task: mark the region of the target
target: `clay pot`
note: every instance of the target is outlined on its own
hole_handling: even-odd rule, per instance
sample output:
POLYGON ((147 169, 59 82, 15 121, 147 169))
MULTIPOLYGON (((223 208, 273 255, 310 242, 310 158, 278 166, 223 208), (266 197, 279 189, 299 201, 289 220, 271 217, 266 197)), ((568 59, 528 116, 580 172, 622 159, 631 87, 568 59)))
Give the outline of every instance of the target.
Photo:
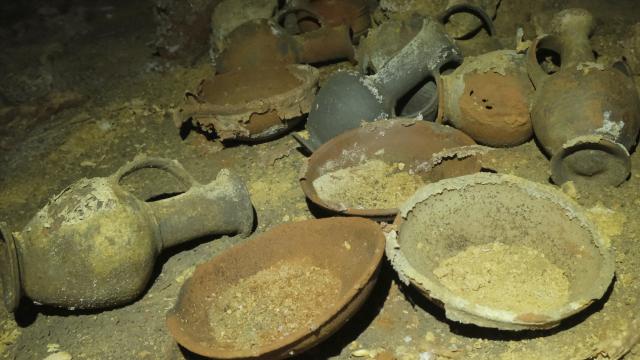
POLYGON ((607 67, 596 63, 588 38, 593 30, 593 17, 584 9, 568 9, 557 14, 552 21, 553 35, 543 37, 536 40, 529 51, 528 72, 537 90, 531 113, 534 132, 545 152, 551 156, 551 167, 552 179, 557 185, 569 180, 611 185, 618 185, 625 181, 630 172, 630 159, 629 150, 635 145, 640 125, 640 98, 628 68, 621 63, 607 67), (543 71, 538 61, 543 49, 555 51, 561 58, 560 70, 550 75, 543 71))
MULTIPOLYGON (((312 203, 328 211, 346 215, 367 217, 379 220, 390 220, 397 214, 397 208, 381 209, 350 207, 322 198, 314 186, 314 180, 327 173, 357 165, 369 160, 376 159, 391 163, 402 163, 405 171, 419 175, 425 183, 434 182, 446 178, 474 173, 481 170, 481 164, 475 156, 451 156, 441 157, 437 155, 460 148, 475 145, 474 141, 462 132, 448 126, 405 118, 397 118, 389 120, 366 123, 361 127, 349 130, 328 141, 315 151, 308 160, 303 174, 300 179, 302 190, 312 203)), ((379 188, 380 193, 387 190, 383 188, 379 188)))
POLYGON ((529 112, 529 105, 534 89, 527 75, 525 61, 525 57, 511 50, 498 50, 476 57, 467 57, 462 65, 449 74, 442 76, 441 85, 438 89, 441 102, 437 121, 441 122, 446 119, 450 124, 466 133, 479 143, 497 147, 520 145, 530 139, 533 133, 529 112))
MULTIPOLYGON (((385 237, 379 226, 372 221, 360 218, 330 218, 277 225, 268 231, 230 249, 196 268, 194 275, 184 283, 175 306, 167 315, 167 324, 170 332, 177 342, 194 353, 214 359, 282 359, 297 355, 326 339, 348 321, 359 309, 372 291, 377 279, 380 265, 384 252, 385 237), (310 328, 300 328, 268 344, 238 346, 219 342, 212 334, 212 325, 208 317, 210 310, 219 300, 215 295, 262 270, 268 269, 276 264, 299 261, 303 259, 309 260, 315 267, 328 270, 341 284, 340 289, 328 308, 312 319, 314 325, 310 328)), ((238 324, 248 332, 255 330, 249 318, 246 323, 238 324)), ((264 291, 275 291, 276 287, 264 291)))
MULTIPOLYGON (((316 63, 339 59, 352 59, 354 52, 348 27, 344 25, 334 26, 324 26, 319 29, 298 35, 291 35, 277 23, 277 19, 273 21, 261 19, 244 23, 229 34, 225 42, 225 48, 216 60, 216 73, 222 73, 241 68, 274 66, 299 63, 316 63)), ((283 12, 279 17, 287 16, 283 12)))
POLYGON ((122 167, 113 176, 80 180, 53 197, 33 218, 21 232, 12 234, 3 229, 0 244, 0 253, 5 257, 0 264, 5 304, 9 311, 15 311, 21 296, 29 297, 37 303, 73 309, 85 309, 117 306, 131 301, 142 295, 152 274, 155 260, 163 249, 200 237, 216 234, 249 234, 253 224, 253 211, 248 192, 243 182, 223 169, 214 181, 206 185, 198 184, 178 162, 160 158, 139 157, 122 167), (142 201, 118 185, 122 178, 142 168, 157 168, 172 175, 189 188, 186 192, 172 197, 151 202, 142 201))
MULTIPOLYGON (((368 0, 296 0, 287 4, 287 8, 292 9, 303 9, 314 14, 328 26, 333 26, 346 25, 351 29, 352 36, 355 41, 367 32, 371 24, 370 11, 368 0)), ((292 28, 287 29, 293 31, 307 32, 317 30, 319 27, 317 20, 309 17, 308 15, 302 13, 297 16, 296 22, 292 28)))
POLYGON ((214 133, 222 140, 235 140, 252 142, 268 140, 286 132, 301 120, 301 116, 309 111, 317 86, 319 74, 317 69, 306 65, 289 65, 272 67, 248 68, 217 75, 201 82, 196 92, 186 94, 185 104, 175 118, 176 126, 181 127, 184 122, 189 121, 206 132, 214 133))
MULTIPOLYGON (((506 330, 545 329, 559 325, 561 320, 580 312, 605 294, 614 277, 615 257, 610 248, 580 206, 556 188, 513 176, 488 173, 479 173, 448 179, 426 185, 402 206, 394 224, 398 230, 387 235, 386 255, 404 282, 410 283, 437 305, 444 307, 446 318, 459 322, 506 330), (471 246, 483 246, 497 241, 508 246, 515 245, 538 250, 564 273, 568 282, 567 298, 540 308, 521 310, 515 309, 507 303, 479 302, 469 295, 470 288, 460 292, 451 291, 434 271, 440 262, 458 254, 471 246)), ((503 258, 494 260, 499 262, 516 260, 503 258)), ((478 262, 477 269, 484 269, 483 264, 478 262)))
POLYGON ((374 75, 367 76, 353 71, 341 71, 332 75, 318 93, 316 97, 307 121, 308 139, 296 137, 308 150, 313 151, 326 141, 347 130, 358 127, 362 122, 393 117, 397 101, 423 80, 432 75, 446 63, 460 60, 461 56, 449 37, 443 31, 442 24, 436 20, 424 17, 420 19, 420 31, 390 60, 374 75))

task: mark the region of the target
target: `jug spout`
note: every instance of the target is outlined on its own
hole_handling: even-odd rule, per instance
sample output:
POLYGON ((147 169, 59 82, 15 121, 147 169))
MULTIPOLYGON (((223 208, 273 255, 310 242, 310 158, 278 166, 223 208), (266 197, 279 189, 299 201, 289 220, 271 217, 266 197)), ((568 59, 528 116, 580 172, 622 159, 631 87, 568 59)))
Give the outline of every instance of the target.
POLYGON ((562 43, 562 67, 566 68, 570 67, 574 67, 581 63, 595 61, 595 59, 589 39, 594 29, 594 20, 592 15, 585 9, 574 8, 561 11, 555 15, 552 21, 552 32, 560 38, 562 43))
POLYGON ((395 100, 401 97, 428 76, 432 74, 438 74, 441 67, 446 64, 453 61, 462 62, 462 56, 459 50, 444 31, 443 25, 434 19, 424 17, 421 31, 377 73, 370 78, 382 98, 395 100))
POLYGON ((336 59, 345 59, 354 60, 355 53, 351 40, 349 28, 344 25, 330 27, 324 27, 320 29, 292 37, 296 51, 298 55, 298 62, 311 64, 324 62, 336 59))
POLYGON ((156 220, 162 248, 167 248, 194 239, 209 235, 218 235, 239 234, 246 236, 251 232, 254 220, 253 209, 248 191, 243 181, 226 169, 222 169, 214 181, 206 185, 195 184, 185 193, 166 199, 149 203, 153 216, 156 220))
POLYGON ((600 135, 585 135, 570 140, 561 147, 563 148, 551 157, 551 164, 552 180, 557 184, 561 184, 567 181, 574 181, 582 179, 587 179, 592 183, 596 182, 604 185, 617 186, 624 182, 630 174, 630 154, 624 145, 600 135))

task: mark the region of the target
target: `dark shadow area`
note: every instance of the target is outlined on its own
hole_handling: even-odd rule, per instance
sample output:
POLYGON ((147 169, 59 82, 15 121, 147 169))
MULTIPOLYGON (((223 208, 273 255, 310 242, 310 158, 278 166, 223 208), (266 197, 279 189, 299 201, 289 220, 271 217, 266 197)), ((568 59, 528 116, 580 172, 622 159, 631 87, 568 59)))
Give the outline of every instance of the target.
POLYGON ((585 309, 578 313, 561 321, 559 325, 551 329, 541 330, 532 330, 512 331, 495 329, 482 327, 470 324, 465 324, 450 320, 446 318, 444 308, 427 299, 423 294, 412 286, 402 286, 404 294, 409 302, 413 305, 417 305, 441 322, 447 323, 452 333, 469 338, 474 338, 495 341, 518 341, 550 336, 569 329, 580 324, 590 316, 602 310, 605 304, 609 299, 613 290, 616 280, 615 276, 612 282, 602 298, 593 303, 585 309))
POLYGON ((424 111, 428 106, 435 106, 437 109, 437 89, 434 85, 434 93, 429 93, 428 88, 422 89, 429 83, 436 82, 432 75, 421 81, 417 84, 403 96, 397 100, 395 108, 395 114, 416 113, 424 111), (420 104, 422 105, 422 109, 415 108, 411 109, 407 109, 407 106, 415 96, 420 96, 420 104), (426 98, 420 95, 432 96, 432 98, 426 98))
POLYGON ((536 59, 538 63, 544 71, 548 74, 552 74, 556 72, 560 69, 561 65, 561 57, 560 53, 548 48, 538 48, 536 52, 536 59))
POLYGON ((214 130, 208 131, 202 130, 199 126, 195 126, 192 119, 187 120, 189 121, 184 121, 181 125, 179 129, 179 133, 181 140, 185 140, 192 132, 204 136, 207 140, 214 141, 218 138, 217 134, 214 130))

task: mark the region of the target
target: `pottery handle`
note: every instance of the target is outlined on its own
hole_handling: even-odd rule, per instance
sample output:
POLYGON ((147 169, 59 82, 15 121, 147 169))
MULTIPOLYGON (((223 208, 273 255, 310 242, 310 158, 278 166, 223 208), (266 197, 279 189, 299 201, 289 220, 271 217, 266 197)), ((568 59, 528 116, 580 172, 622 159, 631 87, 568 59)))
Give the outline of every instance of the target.
POLYGON ((549 78, 551 75, 545 72, 538 61, 538 50, 543 49, 547 49, 552 50, 560 54, 561 48, 561 41, 558 37, 551 35, 545 35, 534 40, 528 50, 527 57, 527 69, 528 75, 535 88, 539 89, 547 78, 549 78))
POLYGON ((370 77, 380 97, 393 104, 396 100, 404 95, 421 81, 431 74, 437 74, 442 66, 453 61, 462 62, 462 56, 459 49, 454 45, 452 40, 444 31, 443 24, 433 19, 425 17, 420 31, 390 60, 374 75, 370 77))
POLYGON ((301 5, 297 5, 292 7, 286 8, 278 12, 274 15, 273 19, 275 27, 288 32, 289 33, 298 33, 299 29, 297 25, 298 22, 297 13, 303 13, 313 19, 317 21, 321 28, 325 26, 325 23, 323 18, 309 9, 305 6, 301 5), (295 28, 293 23, 295 22, 295 28))
MULTIPOLYGON (((491 18, 484 9, 478 6, 470 4, 458 4, 449 7, 445 10, 437 17, 442 24, 446 23, 452 15, 459 13, 469 13, 478 17, 482 21, 485 26, 489 36, 494 36, 496 32, 495 27, 491 18)), ((457 40, 463 39, 465 36, 454 38, 457 40)))
POLYGON ((116 185, 119 185, 120 181, 126 176, 143 168, 150 168, 159 169, 167 172, 180 181, 186 187, 190 188, 199 184, 184 168, 178 161, 164 158, 150 157, 144 155, 140 155, 130 162, 124 165, 111 177, 116 185))

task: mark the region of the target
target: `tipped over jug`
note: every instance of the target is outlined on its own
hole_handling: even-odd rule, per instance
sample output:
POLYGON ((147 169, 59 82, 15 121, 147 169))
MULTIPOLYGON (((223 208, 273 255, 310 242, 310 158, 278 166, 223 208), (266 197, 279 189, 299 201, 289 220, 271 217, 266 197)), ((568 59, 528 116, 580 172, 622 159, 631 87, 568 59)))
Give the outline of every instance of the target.
POLYGON ((567 181, 585 181, 596 184, 617 186, 626 180, 630 172, 630 149, 635 145, 640 123, 640 99, 632 77, 625 64, 621 62, 608 66, 596 63, 589 38, 594 28, 592 15, 584 9, 567 9, 556 14, 552 22, 552 35, 543 36, 535 41, 529 51, 528 73, 536 88, 536 93, 531 112, 534 133, 547 154, 551 157, 551 176, 554 183, 561 184, 567 181), (561 63, 559 71, 549 74, 542 69, 540 62, 551 52, 558 53, 561 63))
POLYGON ((206 185, 199 184, 177 161, 158 158, 138 157, 108 177, 79 180, 52 198, 30 221, 21 232, 11 233, 0 222, 0 269, 2 278, 5 304, 9 312, 16 309, 22 296, 29 297, 37 303, 72 309, 89 309, 118 306, 133 301, 143 293, 151 277, 157 256, 163 249, 212 234, 249 234, 253 225, 253 210, 247 189, 242 181, 225 170, 220 171, 215 180, 206 185), (124 177, 143 168, 156 168, 170 174, 188 188, 186 192, 161 200, 145 202, 123 188, 120 183, 124 177))
POLYGON ((461 60, 461 54, 450 38, 444 33, 443 26, 438 20, 426 17, 416 19, 419 30, 411 40, 374 75, 367 76, 354 71, 340 71, 332 75, 318 93, 313 104, 307 121, 308 139, 296 136, 297 140, 308 149, 313 151, 328 140, 345 131, 359 126, 362 121, 371 121, 393 117, 397 101, 422 81, 437 72, 446 63, 461 60))

